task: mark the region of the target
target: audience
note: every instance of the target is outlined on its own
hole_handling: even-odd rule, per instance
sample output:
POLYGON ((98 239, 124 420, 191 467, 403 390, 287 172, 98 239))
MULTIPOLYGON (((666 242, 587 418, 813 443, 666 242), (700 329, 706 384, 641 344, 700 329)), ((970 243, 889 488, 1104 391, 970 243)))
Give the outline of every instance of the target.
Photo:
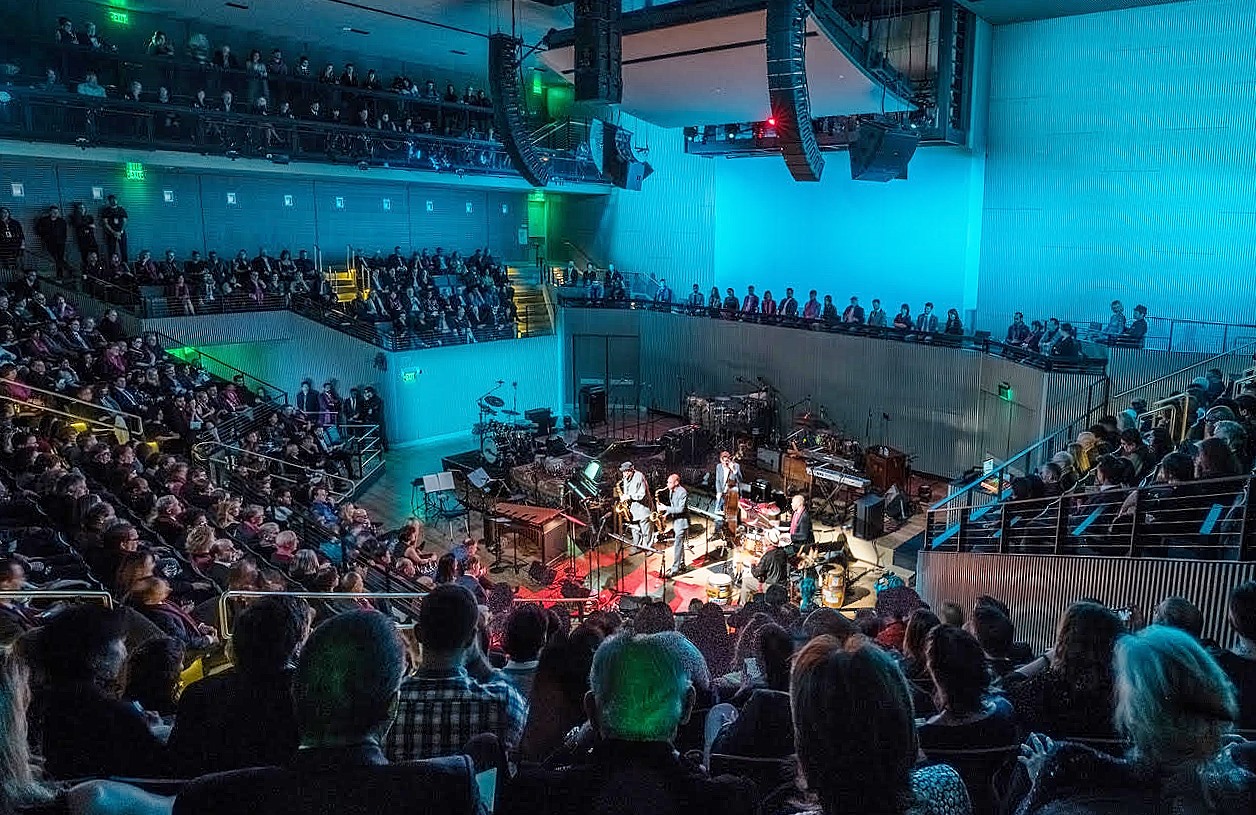
POLYGON ((475 813, 480 802, 470 758, 457 756, 419 762, 388 763, 381 746, 395 714, 405 665, 404 649, 391 621, 376 612, 358 610, 339 615, 314 631, 302 653, 292 680, 292 696, 300 748, 282 765, 206 775, 185 786, 175 800, 175 815, 287 812, 299 813, 338 812, 386 815, 393 813, 475 813))

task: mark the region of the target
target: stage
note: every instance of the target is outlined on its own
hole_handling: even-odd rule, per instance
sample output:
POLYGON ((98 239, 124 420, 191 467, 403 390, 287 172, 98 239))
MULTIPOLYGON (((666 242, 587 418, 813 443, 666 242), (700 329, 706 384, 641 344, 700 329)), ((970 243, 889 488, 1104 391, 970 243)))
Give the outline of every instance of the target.
MULTIPOLYGON (((539 547, 524 540, 515 553, 508 541, 503 558, 490 573, 490 579, 514 586, 520 598, 561 598, 563 580, 571 579, 598 594, 610 579, 618 595, 663 597, 673 609, 684 610, 693 598, 705 600, 708 577, 725 572, 729 561, 712 557, 721 546, 712 532, 713 521, 699 512, 709 509, 714 497, 708 489, 691 484, 692 527, 685 561, 694 568, 677 578, 664 581, 658 574, 671 567, 671 537, 666 538, 652 555, 625 548, 620 558, 621 544, 604 534, 599 542, 574 558, 550 556, 556 579, 551 584, 539 584, 526 568, 540 556, 539 547), (523 567, 517 571, 507 566, 516 556, 523 567)), ((381 529, 393 529, 423 510, 421 491, 410 486, 413 479, 443 470, 450 459, 460 459, 464 468, 473 463, 467 453, 477 442, 471 434, 460 437, 388 451, 385 473, 357 500, 381 529)), ((858 576, 842 609, 850 613, 874 603, 873 583, 888 568, 910 584, 913 575, 915 540, 924 532, 924 513, 916 513, 897 528, 870 542, 854 536, 849 526, 840 526, 855 557, 852 573, 858 576), (901 548, 911 554, 895 563, 895 553, 901 548)), ((473 510, 451 519, 428 519, 425 523, 426 550, 440 556, 468 535, 481 540, 485 535, 484 515, 473 510)), ((821 545, 837 535, 838 526, 817 517, 813 526, 821 545)), ((936 492, 942 482, 913 475, 913 483, 932 483, 936 492)), ((760 473, 753 465, 746 465, 747 478, 758 478, 760 473)), ((486 565, 493 565, 494 556, 486 552, 481 555, 486 565)), ((698 468, 689 467, 689 477, 697 475, 698 468)))

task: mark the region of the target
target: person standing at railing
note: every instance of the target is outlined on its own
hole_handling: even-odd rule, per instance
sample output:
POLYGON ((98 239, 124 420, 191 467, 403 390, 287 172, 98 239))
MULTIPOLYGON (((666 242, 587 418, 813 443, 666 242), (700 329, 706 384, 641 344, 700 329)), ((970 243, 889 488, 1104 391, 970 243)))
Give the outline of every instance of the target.
POLYGON ((25 249, 24 231, 20 222, 10 217, 10 210, 6 207, 0 207, 0 266, 16 270, 20 264, 20 258, 25 249))
POLYGON ((52 257, 55 265, 57 278, 68 276, 69 270, 65 257, 68 240, 68 223, 61 215, 60 207, 53 205, 48 208, 47 212, 36 221, 35 230, 48 254, 52 257))
POLYGON ((126 209, 119 204, 116 195, 110 193, 107 197, 107 205, 101 210, 101 220, 105 231, 106 251, 110 256, 117 254, 123 262, 128 262, 127 237, 126 229, 129 221, 129 215, 126 209))
POLYGON ((318 422, 320 426, 327 427, 338 423, 342 400, 336 392, 333 382, 325 382, 322 387, 322 391, 318 396, 318 422))

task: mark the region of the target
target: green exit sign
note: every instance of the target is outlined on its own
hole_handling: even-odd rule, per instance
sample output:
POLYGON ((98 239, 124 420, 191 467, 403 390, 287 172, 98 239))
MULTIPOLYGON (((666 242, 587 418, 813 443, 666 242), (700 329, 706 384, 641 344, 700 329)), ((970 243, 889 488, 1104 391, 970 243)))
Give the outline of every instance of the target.
POLYGON ((133 181, 140 181, 145 180, 145 170, 142 163, 134 162, 129 162, 125 164, 126 178, 133 181))
POLYGON ((1005 382, 1000 382, 998 385, 998 396, 1002 401, 1013 402, 1015 398, 1013 389, 1009 383, 1005 382))
POLYGON ((129 13, 125 11, 111 10, 108 13, 109 20, 115 24, 124 25, 129 25, 129 13))
POLYGON ((407 370, 402 373, 402 381, 408 383, 412 383, 417 381, 417 370, 407 370))

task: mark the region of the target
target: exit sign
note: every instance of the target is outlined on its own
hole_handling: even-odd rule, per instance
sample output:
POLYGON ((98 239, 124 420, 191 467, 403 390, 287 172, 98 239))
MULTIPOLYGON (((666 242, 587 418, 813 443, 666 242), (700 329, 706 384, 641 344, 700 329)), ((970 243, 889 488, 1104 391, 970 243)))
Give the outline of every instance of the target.
POLYGON ((112 10, 108 12, 108 16, 111 22, 122 25, 129 25, 129 13, 125 11, 112 10))

